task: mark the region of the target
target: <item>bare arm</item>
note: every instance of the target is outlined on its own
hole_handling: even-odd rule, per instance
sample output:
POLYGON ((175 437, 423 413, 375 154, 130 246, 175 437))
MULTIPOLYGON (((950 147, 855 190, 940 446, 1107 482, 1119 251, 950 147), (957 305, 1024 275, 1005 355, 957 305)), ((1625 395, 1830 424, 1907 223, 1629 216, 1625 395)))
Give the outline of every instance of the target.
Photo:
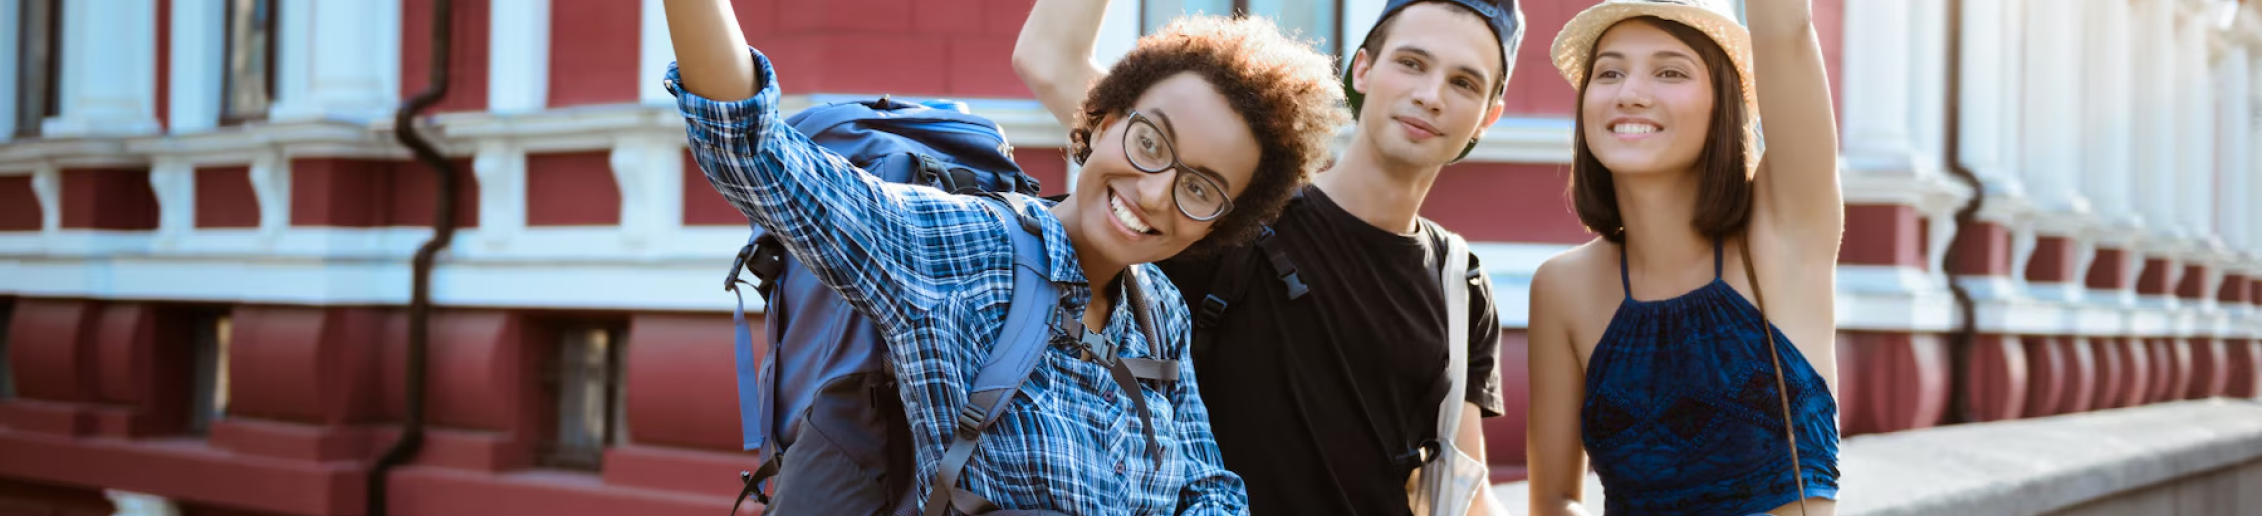
POLYGON ((751 98, 756 92, 755 66, 749 53, 747 41, 737 22, 729 0, 666 0, 664 7, 672 44, 682 79, 682 88, 701 97, 727 102, 751 98))
POLYGON ((1091 59, 1105 16, 1109 0, 1037 0, 1019 35, 1012 56, 1013 68, 1048 112, 1065 126, 1074 127, 1077 110, 1093 81, 1105 73, 1091 59))
POLYGON ((1583 402, 1583 375, 1572 340, 1560 313, 1563 307, 1551 304, 1571 301, 1550 286, 1563 282, 1550 275, 1559 274, 1562 266, 1551 260, 1535 273, 1531 288, 1528 364, 1530 375, 1531 396, 1527 414, 1527 459, 1530 477, 1528 482, 1530 514, 1534 516, 1567 516, 1588 514, 1581 504, 1587 459, 1580 436, 1580 406, 1583 402))
POLYGON ((1756 223, 1784 238, 1783 250, 1798 254, 1801 261, 1834 261, 1844 224, 1843 201, 1837 174, 1838 140, 1828 79, 1808 0, 1750 0, 1747 10, 1751 27, 1756 89, 1768 149, 1756 174, 1756 223))

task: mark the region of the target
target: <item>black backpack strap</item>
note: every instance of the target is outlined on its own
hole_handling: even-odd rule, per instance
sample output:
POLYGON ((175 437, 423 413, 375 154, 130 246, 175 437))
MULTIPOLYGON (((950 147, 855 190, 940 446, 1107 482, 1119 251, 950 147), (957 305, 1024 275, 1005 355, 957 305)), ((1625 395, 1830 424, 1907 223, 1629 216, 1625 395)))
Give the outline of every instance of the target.
POLYGON ((766 231, 757 231, 737 254, 725 282, 725 290, 732 290, 734 284, 740 283, 739 271, 743 269, 753 274, 756 280, 754 284, 756 290, 765 301, 769 301, 777 284, 777 278, 784 272, 786 251, 781 241, 766 231))

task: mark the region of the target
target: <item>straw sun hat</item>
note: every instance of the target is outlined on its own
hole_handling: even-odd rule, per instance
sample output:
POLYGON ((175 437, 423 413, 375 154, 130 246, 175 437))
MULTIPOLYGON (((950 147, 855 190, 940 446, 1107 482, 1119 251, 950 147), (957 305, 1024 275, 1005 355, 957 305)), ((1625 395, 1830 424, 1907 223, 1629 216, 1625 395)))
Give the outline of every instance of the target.
POLYGON ((1757 127, 1759 113, 1752 69, 1752 52, 1749 32, 1739 21, 1732 7, 1724 0, 1607 0, 1578 14, 1563 27, 1552 45, 1551 58, 1557 69, 1575 90, 1584 85, 1593 48, 1605 31, 1624 20, 1636 17, 1649 16, 1683 24, 1705 33, 1725 51, 1739 75, 1746 116, 1745 129, 1750 132, 1747 166, 1756 166, 1758 154, 1764 148, 1757 127))

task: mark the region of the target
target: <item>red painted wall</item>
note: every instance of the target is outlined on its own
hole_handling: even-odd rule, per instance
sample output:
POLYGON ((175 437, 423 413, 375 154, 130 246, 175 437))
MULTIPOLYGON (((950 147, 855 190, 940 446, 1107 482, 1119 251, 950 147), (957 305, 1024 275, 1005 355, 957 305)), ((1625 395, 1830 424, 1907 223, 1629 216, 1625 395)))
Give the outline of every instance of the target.
POLYGON ((606 150, 573 153, 535 154, 527 156, 526 201, 526 223, 530 226, 590 225, 616 225, 620 218, 621 197, 606 150))
POLYGON ((1465 163, 1445 168, 1432 187, 1422 209, 1423 215, 1472 240, 1534 242, 1570 244, 1585 242, 1594 238, 1579 223, 1571 210, 1567 191, 1569 167, 1565 165, 1491 163, 1465 163))
POLYGON ((2039 237, 2035 249, 2029 260, 2026 277, 2029 281, 2040 282, 2067 282, 2079 280, 2081 271, 2075 270, 2077 257, 2074 242, 2062 237, 2039 237))
POLYGON ((124 169, 66 169, 62 171, 62 200, 61 227, 79 229, 140 230, 156 228, 158 215, 155 196, 149 182, 147 168, 128 168, 124 169))
POLYGON ((548 105, 552 107, 634 102, 638 94, 638 80, 658 80, 638 76, 641 33, 641 3, 626 1, 553 2, 551 9, 548 67, 548 105))
MULTIPOLYGON (((448 92, 431 111, 473 111, 486 109, 488 90, 490 2, 474 1, 457 1, 451 4, 457 15, 453 20, 448 92)), ((433 41, 431 23, 434 0, 402 0, 401 72, 400 95, 405 99, 425 89, 428 85, 433 41)))
POLYGON ((35 231, 41 229, 42 221, 42 207, 32 186, 32 178, 27 176, 0 177, 0 231, 35 231))
POLYGON ((1914 208, 1902 205, 1850 205, 1845 208, 1846 223, 1839 260, 1843 264, 1889 265, 1924 267, 1921 244, 1924 240, 1923 225, 1914 208))
MULTIPOLYGON (((1506 95, 1507 112, 1514 115, 1564 117, 1570 116, 1575 110, 1577 93, 1552 64, 1551 49, 1556 34, 1578 12, 1597 4, 1600 0, 1536 0, 1521 3, 1526 16, 1527 30, 1506 95)), ((1815 27, 1825 60, 1826 70, 1833 88, 1833 98, 1842 115, 1842 70, 1844 29, 1843 0, 1814 0, 1811 4, 1815 27)))
POLYGON ((200 168, 195 171, 195 226, 202 228, 230 228, 257 227, 260 219, 260 208, 250 180, 248 168, 243 166, 200 168))
POLYGON ((780 84, 786 93, 888 93, 913 96, 999 97, 1024 98, 1031 96, 1010 68, 1011 48, 1031 3, 1027 0, 841 0, 826 2, 784 2, 765 0, 741 0, 734 2, 740 22, 752 44, 770 56, 780 73, 780 84))
POLYGON ((2003 275, 2009 273, 2010 247, 2008 231, 2000 226, 1987 223, 1977 223, 1961 228, 1955 235, 1955 256, 1951 257, 1950 271, 1959 274, 2003 275))
MULTIPOLYGON (((292 160, 292 226, 376 227, 383 226, 428 226, 432 222, 436 192, 434 173, 420 163, 332 158, 302 158, 292 160)), ((477 227, 478 185, 472 176, 469 158, 453 160, 460 175, 457 223, 464 227, 477 227)))

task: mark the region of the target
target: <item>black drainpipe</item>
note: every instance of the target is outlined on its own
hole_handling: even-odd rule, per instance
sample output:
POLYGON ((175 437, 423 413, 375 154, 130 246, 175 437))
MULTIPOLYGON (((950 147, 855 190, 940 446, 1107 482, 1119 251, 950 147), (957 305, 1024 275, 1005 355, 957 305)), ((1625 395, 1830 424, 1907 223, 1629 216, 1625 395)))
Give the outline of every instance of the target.
MULTIPOLYGON (((1947 0, 1947 90, 1945 94, 1945 150, 1948 172, 1971 190, 1971 196, 1955 214, 1956 232, 1976 225, 1976 217, 1983 204, 1985 193, 1982 182, 1963 162, 1961 150, 1961 112, 1963 0, 1947 0)), ((1946 277, 1958 311, 1958 325, 1956 331, 1950 334, 1950 361, 1949 397, 1942 424, 1953 424, 1971 421, 1968 398, 1970 392, 1969 369, 1970 355, 1977 334, 1975 304, 1969 292, 1958 282, 1953 268, 1959 253, 1960 238, 1951 239, 1944 250, 1940 268, 1946 277)))
POLYGON ((451 0, 432 0, 432 39, 429 82, 425 89, 410 98, 395 116, 394 129, 397 140, 412 151, 416 159, 435 172, 438 186, 432 237, 418 248, 412 260, 412 290, 408 308, 409 326, 405 403, 402 434, 371 467, 367 481, 367 516, 387 516, 388 471, 412 458, 421 448, 423 437, 430 313, 429 282, 436 254, 450 245, 455 232, 459 173, 415 127, 416 114, 435 104, 448 90, 453 13, 451 0))

